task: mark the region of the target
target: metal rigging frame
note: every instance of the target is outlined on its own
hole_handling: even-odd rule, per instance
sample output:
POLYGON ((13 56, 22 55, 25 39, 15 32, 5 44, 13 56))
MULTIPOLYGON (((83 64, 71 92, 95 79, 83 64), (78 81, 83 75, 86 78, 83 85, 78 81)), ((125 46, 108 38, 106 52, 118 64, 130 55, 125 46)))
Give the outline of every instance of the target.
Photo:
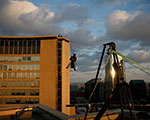
MULTIPOLYGON (((117 79, 117 83, 116 88, 115 88, 107 99, 103 106, 102 107, 102 108, 96 116, 94 120, 100 120, 109 106, 110 106, 110 104, 115 97, 116 97, 117 93, 119 93, 121 107, 122 119, 125 120, 125 116, 123 108, 123 98, 121 90, 123 90, 124 93, 126 98, 127 98, 128 105, 130 113, 130 115, 133 119, 132 108, 134 111, 134 106, 131 93, 130 88, 130 87, 124 80, 123 73, 121 72, 123 72, 120 68, 119 64, 118 55, 113 52, 112 54, 113 54, 114 61, 114 65, 113 65, 115 70, 117 79)), ((103 48, 102 53, 99 64, 96 75, 95 80, 95 84, 91 93, 88 100, 88 102, 89 104, 94 93, 97 86, 97 81, 101 66, 105 51, 107 45, 108 46, 110 47, 108 48, 114 51, 116 51, 116 46, 114 42, 110 42, 110 43, 103 44, 103 48)), ((86 114, 85 112, 84 120, 86 120, 86 118, 88 113, 89 107, 87 104, 86 109, 86 114)), ((134 115, 134 119, 137 120, 136 115, 135 113, 134 115)))

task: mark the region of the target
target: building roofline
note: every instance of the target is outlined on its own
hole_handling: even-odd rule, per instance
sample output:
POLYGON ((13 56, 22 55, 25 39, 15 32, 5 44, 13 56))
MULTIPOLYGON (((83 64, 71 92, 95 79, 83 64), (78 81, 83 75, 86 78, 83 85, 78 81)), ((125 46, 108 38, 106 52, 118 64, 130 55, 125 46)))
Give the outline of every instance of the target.
POLYGON ((59 37, 56 35, 43 35, 39 36, 0 36, 0 39, 27 39, 25 38, 29 39, 40 38, 40 39, 45 38, 45 39, 52 38, 57 38, 59 40, 64 40, 68 42, 70 42, 70 40, 64 37, 59 37))

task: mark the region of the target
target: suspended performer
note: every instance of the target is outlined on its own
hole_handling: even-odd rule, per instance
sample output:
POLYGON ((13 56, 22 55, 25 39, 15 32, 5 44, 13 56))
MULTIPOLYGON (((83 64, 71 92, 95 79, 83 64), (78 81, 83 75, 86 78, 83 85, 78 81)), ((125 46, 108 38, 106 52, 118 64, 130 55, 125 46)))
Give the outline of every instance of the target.
POLYGON ((76 72, 76 62, 77 58, 75 52, 72 57, 71 55, 70 62, 66 68, 68 69, 71 63, 71 68, 73 68, 76 72))

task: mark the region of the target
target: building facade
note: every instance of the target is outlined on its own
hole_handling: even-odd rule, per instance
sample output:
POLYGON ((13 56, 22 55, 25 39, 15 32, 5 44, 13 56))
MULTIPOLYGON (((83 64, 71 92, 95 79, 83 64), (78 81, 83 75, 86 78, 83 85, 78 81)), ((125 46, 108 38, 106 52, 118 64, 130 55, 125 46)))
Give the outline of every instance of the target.
POLYGON ((0 36, 0 106, 5 106, 17 104, 17 105, 22 104, 43 104, 48 106, 54 109, 56 109, 65 113, 69 113, 69 109, 65 106, 70 103, 70 86, 69 69, 65 69, 69 62, 69 51, 70 45, 69 40, 63 37, 58 37, 55 35, 49 35, 47 36, 0 36))
MULTIPOLYGON (((97 85, 94 93, 92 97, 90 102, 93 103, 99 103, 104 102, 104 84, 101 78, 98 78, 97 83, 97 85)), ((85 83, 85 98, 88 100, 91 93, 95 85, 95 79, 92 79, 88 81, 85 83)))
POLYGON ((145 81, 143 80, 130 80, 129 84, 130 86, 131 91, 133 99, 135 102, 143 104, 141 103, 148 103, 147 93, 145 81))

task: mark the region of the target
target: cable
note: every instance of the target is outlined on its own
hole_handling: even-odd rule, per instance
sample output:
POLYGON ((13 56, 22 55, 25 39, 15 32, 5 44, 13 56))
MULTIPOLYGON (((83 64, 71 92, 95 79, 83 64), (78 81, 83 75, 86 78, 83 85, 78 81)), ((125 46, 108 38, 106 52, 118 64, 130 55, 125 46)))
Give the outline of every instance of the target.
POLYGON ((128 61, 124 61, 126 62, 134 67, 147 74, 148 75, 150 75, 150 73, 139 67, 133 64, 128 61))
POLYGON ((75 51, 72 46, 71 41, 70 44, 71 53, 72 55, 75 51))

